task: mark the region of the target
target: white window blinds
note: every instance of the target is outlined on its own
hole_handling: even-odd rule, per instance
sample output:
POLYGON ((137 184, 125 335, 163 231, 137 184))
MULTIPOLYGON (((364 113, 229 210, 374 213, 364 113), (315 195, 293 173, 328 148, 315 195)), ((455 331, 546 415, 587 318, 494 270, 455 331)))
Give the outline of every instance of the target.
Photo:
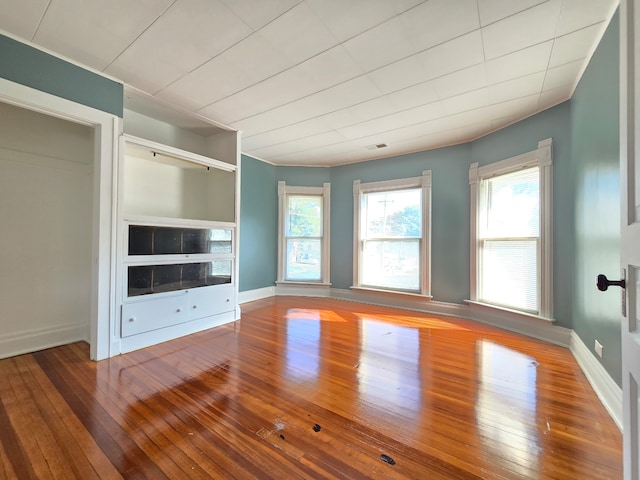
POLYGON ((479 231, 480 275, 479 295, 481 301, 533 312, 539 312, 539 262, 540 240, 540 172, 538 166, 481 180, 479 231))

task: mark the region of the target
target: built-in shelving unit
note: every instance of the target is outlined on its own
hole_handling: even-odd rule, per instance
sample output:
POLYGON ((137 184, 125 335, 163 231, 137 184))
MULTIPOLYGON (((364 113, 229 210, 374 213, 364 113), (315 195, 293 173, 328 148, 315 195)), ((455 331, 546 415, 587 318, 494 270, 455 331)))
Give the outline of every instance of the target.
MULTIPOLYGON (((226 161, 135 136, 124 135, 120 174, 119 251, 121 315, 119 328, 114 332, 122 353, 239 319, 237 300, 237 175, 237 151, 227 149, 231 154, 226 161)), ((227 132, 232 137, 238 132, 227 132)))

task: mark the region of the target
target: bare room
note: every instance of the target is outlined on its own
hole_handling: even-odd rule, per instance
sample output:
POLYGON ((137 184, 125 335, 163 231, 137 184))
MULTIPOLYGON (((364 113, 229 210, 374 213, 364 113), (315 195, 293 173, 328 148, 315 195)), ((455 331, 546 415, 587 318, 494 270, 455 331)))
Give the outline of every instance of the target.
POLYGON ((320 479, 640 479, 640 336, 640 158, 635 139, 640 110, 636 95, 640 5, 634 0, 164 0, 149 2, 47 0, 9 1, 0 5, 0 302, 0 479, 320 479))

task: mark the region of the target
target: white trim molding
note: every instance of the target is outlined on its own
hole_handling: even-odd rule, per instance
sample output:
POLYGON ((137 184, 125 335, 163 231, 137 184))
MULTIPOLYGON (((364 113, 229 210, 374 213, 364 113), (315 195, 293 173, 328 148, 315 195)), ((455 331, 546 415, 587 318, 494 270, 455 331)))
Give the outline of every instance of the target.
POLYGON ((44 328, 40 328, 28 331, 18 332, 0 335, 0 358, 6 358, 31 352, 76 342, 89 340, 89 324, 68 324, 54 327, 44 328))
POLYGON ((571 333, 570 349, 578 364, 588 380, 603 405, 620 430, 623 431, 623 399, 622 390, 606 371, 602 364, 597 359, 574 330, 571 333))
POLYGON ((363 240, 362 211, 364 207, 364 195, 375 192, 385 192, 404 189, 421 189, 422 228, 420 246, 419 291, 405 292, 409 294, 419 295, 424 298, 430 298, 431 274, 431 230, 432 174, 431 170, 424 170, 420 176, 373 182, 363 183, 358 179, 353 181, 353 205, 354 209, 353 238, 353 267, 352 288, 405 293, 398 290, 371 287, 362 283, 362 266, 361 255, 363 248, 363 240))
POLYGON ((275 285, 270 287, 267 287, 245 291, 238 293, 238 304, 240 304, 272 297, 276 295, 276 289, 275 285))
POLYGON ((319 196, 322 200, 322 217, 323 223, 322 227, 321 248, 321 279, 317 282, 301 282, 291 281, 292 284, 307 283, 315 283, 319 285, 329 284, 330 278, 330 197, 331 187, 330 183, 324 183, 322 187, 312 187, 290 186, 283 181, 278 181, 278 253, 277 276, 277 284, 283 284, 289 282, 285 277, 285 268, 287 252, 286 229, 288 203, 287 198, 290 195, 302 195, 319 196))
POLYGON ((469 174, 470 194, 470 301, 475 302, 480 301, 480 266, 481 260, 478 253, 480 239, 479 220, 481 213, 481 182, 486 179, 514 172, 525 168, 538 167, 540 178, 540 229, 538 277, 539 288, 538 297, 538 316, 553 319, 553 241, 552 154, 552 138, 539 141, 537 149, 523 154, 482 166, 477 163, 470 164, 469 174))

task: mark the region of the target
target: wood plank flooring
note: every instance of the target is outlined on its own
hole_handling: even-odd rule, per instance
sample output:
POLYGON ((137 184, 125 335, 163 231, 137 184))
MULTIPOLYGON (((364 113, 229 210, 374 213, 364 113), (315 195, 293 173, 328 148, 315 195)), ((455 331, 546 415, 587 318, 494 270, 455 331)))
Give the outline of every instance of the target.
POLYGON ((568 350, 467 321, 328 299, 278 297, 244 304, 242 321, 101 362, 88 361, 88 345, 79 343, 0 361, 0 479, 317 479, 621 479, 621 435, 599 401, 568 350))

